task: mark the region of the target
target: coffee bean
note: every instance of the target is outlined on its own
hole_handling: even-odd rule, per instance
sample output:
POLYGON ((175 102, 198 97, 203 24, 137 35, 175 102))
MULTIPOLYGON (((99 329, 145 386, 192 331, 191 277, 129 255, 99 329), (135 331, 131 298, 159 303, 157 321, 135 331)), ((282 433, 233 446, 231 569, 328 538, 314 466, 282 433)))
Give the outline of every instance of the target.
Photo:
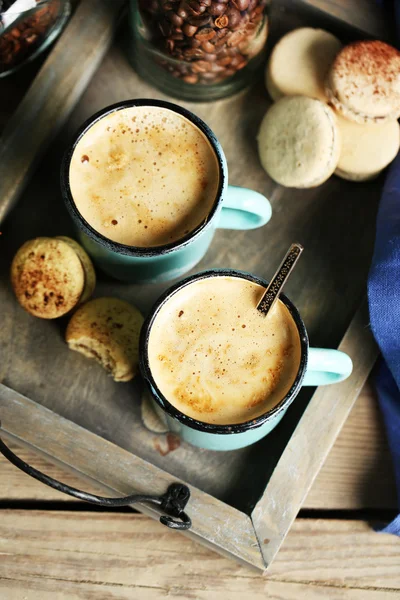
POLYGON ((186 0, 186 5, 188 9, 189 15, 198 16, 203 12, 204 12, 206 8, 205 6, 201 6, 199 2, 196 0, 186 0))
POLYGON ((218 75, 218 73, 215 73, 211 71, 209 71, 204 73, 203 73, 198 77, 202 80, 206 82, 210 82, 215 80, 218 75))
POLYGON ((169 11, 166 15, 167 19, 176 27, 180 27, 182 26, 184 22, 183 18, 173 11, 169 11))
POLYGON ((217 17, 214 22, 214 25, 218 28, 220 29, 225 28, 228 26, 229 22, 229 20, 227 16, 226 15, 222 15, 222 16, 217 17))
POLYGON ((192 48, 200 48, 201 46, 201 41, 195 38, 197 34, 195 34, 195 36, 189 40, 187 41, 189 41, 192 48))
POLYGON ((183 77, 183 81, 184 81, 189 84, 196 84, 198 81, 198 76, 195 74, 190 74, 192 75, 187 75, 183 77))
POLYGON ((246 32, 242 30, 239 30, 232 33, 227 42, 227 45, 231 47, 236 46, 246 38, 246 32))
POLYGON ((188 23, 185 23, 185 24, 182 28, 183 33, 187 36, 190 37, 194 36, 197 31, 198 27, 195 26, 188 23))
POLYGON ((250 0, 232 0, 232 4, 234 5, 236 9, 240 11, 244 11, 248 9, 250 2, 250 0))
POLYGON ((212 18, 208 15, 202 15, 204 16, 192 17, 188 17, 187 21, 192 25, 193 25, 197 27, 204 27, 202 26, 208 25, 212 18))
POLYGON ((230 64, 232 60, 233 59, 229 56, 224 56, 226 57, 220 58, 217 60, 217 64, 224 67, 230 64))
POLYGON ((206 51, 203 55, 204 60, 211 62, 212 62, 216 61, 217 57, 217 54, 213 53, 206 53, 206 51))
MULTIPOLYGON (((209 69, 205 67, 204 66, 204 65, 198 63, 204 62, 206 61, 197 61, 193 63, 192 62, 191 69, 193 73, 204 73, 209 69)), ((208 63, 204 63, 207 64, 208 66, 208 63)))
POLYGON ((213 16, 220 16, 224 13, 226 9, 226 5, 218 2, 214 1, 209 8, 208 12, 213 16))
POLYGON ((202 50, 203 50, 207 53, 213 53, 215 49, 213 44, 212 43, 208 41, 204 41, 201 45, 202 50))
POLYGON ((191 60, 202 57, 203 53, 201 49, 199 48, 188 48, 184 50, 184 55, 186 59, 187 60, 191 60))
POLYGON ((228 26, 231 28, 235 28, 240 24, 241 20, 241 15, 239 11, 235 8, 232 6, 227 9, 224 16, 228 18, 228 26))
POLYGON ((189 12, 188 13, 188 8, 185 3, 186 2, 182 2, 179 7, 177 11, 178 16, 179 16, 183 19, 187 19, 189 12))
POLYGON ((172 54, 175 46, 175 41, 169 38, 168 37, 165 41, 165 46, 168 53, 172 54))
POLYGON ((196 39, 200 41, 201 42, 205 42, 210 40, 214 38, 216 34, 215 30, 210 27, 205 27, 196 33, 196 39))

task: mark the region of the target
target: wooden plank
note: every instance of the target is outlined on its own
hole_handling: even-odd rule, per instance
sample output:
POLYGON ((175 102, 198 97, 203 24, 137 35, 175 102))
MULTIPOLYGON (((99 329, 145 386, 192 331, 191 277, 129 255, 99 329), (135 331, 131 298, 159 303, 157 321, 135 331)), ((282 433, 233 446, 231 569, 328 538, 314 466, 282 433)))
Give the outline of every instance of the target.
POLYGON ((365 383, 377 356, 378 350, 368 326, 369 319, 366 299, 353 320, 339 348, 354 358, 354 369, 352 375, 346 380, 337 385, 318 388, 309 404, 280 459, 264 493, 252 512, 252 518, 264 558, 267 565, 271 564, 299 510, 336 437, 337 433, 343 425, 355 401, 365 383))
MULTIPOLYGON (((163 494, 170 483, 177 481, 176 477, 69 421, 0 384, 0 408, 2 432, 8 438, 26 445, 33 451, 46 455, 50 461, 54 460, 92 483, 97 482, 114 495, 143 494, 163 494)), ((192 527, 187 534, 203 543, 211 545, 218 550, 260 569, 264 568, 257 539, 249 516, 192 486, 190 486, 191 498, 187 511, 192 520, 192 527)), ((135 508, 155 518, 159 519, 159 513, 148 506, 141 504, 135 504, 135 508)))
POLYGON ((397 509, 396 488, 392 463, 377 399, 372 384, 368 383, 363 389, 353 407, 345 424, 311 488, 303 504, 303 508, 320 509, 359 509, 380 508, 397 509))
POLYGON ((396 600, 400 591, 400 564, 399 541, 393 536, 373 532, 367 523, 354 521, 297 520, 267 578, 199 546, 187 538, 162 529, 148 518, 135 514, 20 511, 2 511, 0 526, 0 595, 8 600, 69 600, 145 599, 177 598, 205 600, 217 600, 251 598, 255 600, 269 598, 277 600, 321 599, 344 600, 396 600))
POLYGON ((100 63, 111 41, 121 9, 122 1, 118 0, 111 2, 104 0, 82 0, 70 22, 38 74, 28 92, 7 124, 2 137, 0 147, 0 223, 4 219, 25 187, 35 165, 72 110, 100 63))
MULTIPOLYGON (((382 508, 395 509, 397 505, 395 484, 389 451, 384 432, 382 420, 371 383, 366 383, 347 420, 303 504, 303 508, 332 510, 339 509, 355 509, 382 508)), ((27 476, 12 465, 0 455, 0 500, 76 501, 74 499, 48 487, 27 476)), ((14 444, 13 449, 27 462, 32 464, 37 468, 70 485, 77 487, 84 485, 81 479, 58 466, 50 463, 27 449, 14 444)), ((86 489, 96 492, 95 487, 85 482, 86 489)))

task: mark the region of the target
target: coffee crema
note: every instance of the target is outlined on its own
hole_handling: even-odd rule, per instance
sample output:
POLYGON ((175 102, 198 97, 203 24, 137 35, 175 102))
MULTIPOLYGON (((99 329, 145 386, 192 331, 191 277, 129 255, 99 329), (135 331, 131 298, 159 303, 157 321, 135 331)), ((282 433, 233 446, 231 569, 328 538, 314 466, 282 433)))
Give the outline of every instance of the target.
POLYGON ((82 217, 98 232, 110 240, 131 246, 152 247, 174 242, 182 238, 204 222, 213 207, 219 188, 219 166, 214 150, 204 134, 186 118, 168 109, 149 106, 139 106, 121 109, 107 115, 90 127, 75 147, 69 167, 69 181, 73 200, 82 217))
POLYGON ((255 308, 265 291, 264 287, 246 279, 227 276, 215 276, 195 281, 176 292, 160 309, 151 327, 148 344, 148 355, 151 373, 160 391, 173 406, 186 415, 203 422, 224 425, 246 422, 268 412, 282 400, 291 388, 299 371, 301 358, 301 345, 298 329, 287 307, 279 299, 266 318, 255 308))

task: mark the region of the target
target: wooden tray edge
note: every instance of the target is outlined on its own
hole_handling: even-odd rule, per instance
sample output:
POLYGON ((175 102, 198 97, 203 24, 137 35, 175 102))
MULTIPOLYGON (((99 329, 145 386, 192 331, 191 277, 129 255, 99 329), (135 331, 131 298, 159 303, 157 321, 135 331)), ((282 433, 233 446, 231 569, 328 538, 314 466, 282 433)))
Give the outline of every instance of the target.
POLYGON ((362 388, 366 381, 377 358, 379 351, 370 330, 367 300, 365 299, 355 314, 338 348, 353 357, 354 367, 352 375, 342 383, 331 386, 319 387, 314 394, 276 466, 264 493, 256 505, 251 516, 267 569, 271 564, 286 536, 313 483, 362 388))
MULTIPOLYGON (((135 493, 158 494, 164 493, 169 484, 175 482, 178 478, 53 412, 0 383, 0 417, 2 425, 1 434, 8 439, 27 448, 79 476, 85 481, 107 490, 112 495, 125 495, 135 493)), ((265 566, 252 522, 249 516, 188 484, 192 495, 187 510, 193 522, 192 529, 188 532, 189 536, 221 553, 264 571, 265 566)), ((135 508, 155 519, 159 519, 159 512, 145 505, 135 505, 135 508)))

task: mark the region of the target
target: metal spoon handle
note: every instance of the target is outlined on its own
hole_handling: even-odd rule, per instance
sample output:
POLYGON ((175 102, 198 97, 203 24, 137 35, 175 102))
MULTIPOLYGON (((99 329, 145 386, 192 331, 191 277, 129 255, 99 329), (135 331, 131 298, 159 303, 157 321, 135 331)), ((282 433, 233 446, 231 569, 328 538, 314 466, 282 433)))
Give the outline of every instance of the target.
POLYGON ((298 243, 292 244, 282 262, 257 306, 257 308, 265 317, 274 305, 284 286, 303 250, 304 249, 302 245, 298 243))

